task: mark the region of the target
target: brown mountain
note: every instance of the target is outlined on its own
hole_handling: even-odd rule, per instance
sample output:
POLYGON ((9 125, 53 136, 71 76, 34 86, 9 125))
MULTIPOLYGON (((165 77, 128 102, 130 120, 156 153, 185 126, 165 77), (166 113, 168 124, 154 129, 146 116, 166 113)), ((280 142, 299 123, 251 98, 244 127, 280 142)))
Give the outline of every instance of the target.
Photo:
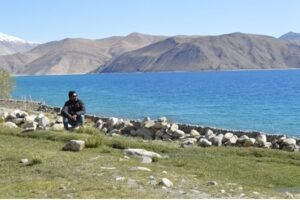
POLYGON ((97 40, 79 39, 66 39, 59 41, 51 42, 40 45, 28 52, 5 56, 0 56, 0 68, 5 69, 13 73, 22 74, 63 74, 86 73, 91 71, 111 60, 113 56, 117 56, 127 51, 131 51, 151 44, 165 38, 162 36, 154 36, 136 33, 133 33, 124 37, 114 37, 97 40))
POLYGON ((171 37, 137 50, 125 53, 113 59, 108 63, 98 69, 94 72, 136 72, 159 71, 188 71, 211 70, 234 69, 262 69, 279 68, 300 67, 300 48, 296 45, 291 45, 272 37, 259 35, 236 33, 217 36, 179 36, 171 37))

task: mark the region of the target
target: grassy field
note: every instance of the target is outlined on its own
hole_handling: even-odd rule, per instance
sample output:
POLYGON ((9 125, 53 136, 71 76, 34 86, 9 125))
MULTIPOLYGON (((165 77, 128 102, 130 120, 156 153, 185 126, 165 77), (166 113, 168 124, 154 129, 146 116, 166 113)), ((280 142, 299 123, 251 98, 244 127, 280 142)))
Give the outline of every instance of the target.
POLYGON ((241 198, 284 198, 288 196, 284 193, 288 191, 299 198, 300 190, 300 153, 292 153, 267 149, 228 147, 218 147, 206 148, 196 147, 181 149, 175 142, 145 141, 136 138, 116 137, 109 137, 104 135, 92 128, 82 128, 77 133, 44 131, 38 131, 27 133, 20 133, 20 130, 0 127, 0 148, 1 152, 0 159, 0 198, 241 198), (124 148, 142 148, 156 152, 169 157, 155 160, 155 162, 148 164, 141 163, 141 159, 135 157, 125 158, 123 152, 124 148), (88 147, 79 152, 67 152, 61 150, 65 143, 71 139, 81 139, 86 141, 88 147), (174 188, 165 188, 157 184, 162 178, 167 178, 173 182, 174 188), (141 166, 149 168, 152 172, 138 171, 132 171, 131 167, 141 166), (29 164, 23 164, 19 162, 23 158, 29 159, 29 164), (209 181, 216 181, 218 185, 209 185, 209 181), (154 179, 148 178, 153 175, 154 179))

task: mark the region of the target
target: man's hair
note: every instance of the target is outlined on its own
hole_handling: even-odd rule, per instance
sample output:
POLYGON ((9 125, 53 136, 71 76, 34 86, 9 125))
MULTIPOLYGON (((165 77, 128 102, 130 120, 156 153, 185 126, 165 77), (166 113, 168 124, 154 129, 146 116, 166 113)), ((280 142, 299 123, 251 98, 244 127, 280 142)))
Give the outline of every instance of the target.
POLYGON ((76 95, 76 91, 69 91, 68 95, 70 99, 70 97, 72 97, 75 93, 76 95))

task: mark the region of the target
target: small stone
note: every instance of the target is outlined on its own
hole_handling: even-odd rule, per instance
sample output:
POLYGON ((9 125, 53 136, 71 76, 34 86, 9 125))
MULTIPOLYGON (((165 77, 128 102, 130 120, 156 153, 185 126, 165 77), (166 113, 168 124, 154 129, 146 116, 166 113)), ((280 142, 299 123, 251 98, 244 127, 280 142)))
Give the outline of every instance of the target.
POLYGON ((150 172, 151 170, 151 169, 144 167, 137 166, 139 167, 134 167, 130 168, 130 170, 135 171, 143 171, 150 172))
POLYGON ((143 156, 142 159, 142 161, 140 162, 147 164, 152 163, 152 158, 147 156, 143 156))
POLYGON ((68 151, 78 151, 82 150, 85 146, 85 142, 82 140, 72 140, 66 144, 65 145, 63 148, 63 150, 68 151))
POLYGON ((215 186, 219 184, 215 181, 210 181, 206 184, 208 185, 213 186, 215 186))
POLYGON ((240 198, 246 197, 245 196, 245 194, 243 193, 241 193, 239 197, 240 198))
POLYGON ((22 159, 19 161, 19 162, 23 164, 26 164, 30 161, 26 158, 22 159))
POLYGON ((151 180, 155 180, 155 177, 152 175, 150 175, 149 178, 151 180))
POLYGON ((66 186, 62 185, 58 188, 61 190, 66 190, 67 189, 66 186))
POLYGON ((253 195, 259 195, 260 193, 255 191, 251 193, 255 194, 253 195))
POLYGON ((116 181, 124 181, 125 179, 125 177, 118 176, 117 178, 116 176, 116 181))
POLYGON ((223 189, 220 190, 220 192, 223 194, 227 192, 223 189))
POLYGON ((293 194, 289 193, 290 192, 285 192, 285 194, 286 198, 290 199, 294 199, 294 198, 293 194))
POLYGON ((164 186, 169 188, 173 187, 173 183, 168 179, 166 178, 162 178, 161 182, 159 184, 163 185, 164 186))
POLYGON ((162 171, 163 174, 167 174, 167 171, 162 171))

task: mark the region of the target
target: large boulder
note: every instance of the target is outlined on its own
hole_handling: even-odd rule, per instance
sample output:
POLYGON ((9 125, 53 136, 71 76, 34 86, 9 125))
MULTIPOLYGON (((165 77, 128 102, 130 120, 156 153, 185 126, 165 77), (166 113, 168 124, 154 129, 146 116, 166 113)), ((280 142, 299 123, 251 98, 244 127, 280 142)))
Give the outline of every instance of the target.
POLYGON ((38 127, 41 129, 45 129, 49 126, 50 122, 49 118, 45 116, 40 117, 42 116, 38 117, 37 119, 38 123, 38 127))
POLYGON ((244 146, 246 147, 250 147, 255 145, 256 141, 256 139, 254 138, 250 138, 248 139, 244 142, 244 146))
POLYGON ((161 158, 163 157, 159 154, 151 151, 148 151, 144 149, 125 149, 124 152, 129 155, 142 156, 140 157, 146 156, 152 158, 161 158))
POLYGON ((152 140, 154 137, 154 131, 151 129, 143 128, 141 128, 136 131, 137 135, 137 136, 141 137, 146 140, 152 140))
POLYGON ((219 134, 215 136, 210 139, 210 141, 211 141, 213 145, 220 146, 222 146, 222 142, 224 135, 223 134, 219 134))
POLYGON ((14 123, 9 121, 7 122, 2 123, 2 125, 8 128, 18 128, 18 126, 14 123))
POLYGON ((231 144, 231 146, 235 145, 238 139, 238 136, 237 135, 233 135, 233 136, 229 138, 225 143, 224 141, 224 145, 230 146, 231 144))
POLYGON ((199 141, 199 145, 204 147, 208 147, 212 146, 212 142, 209 141, 205 138, 201 138, 199 141))
POLYGON ((8 113, 3 111, 0 111, 0 121, 5 121, 8 115, 8 113))
POLYGON ((267 139, 266 135, 262 134, 261 134, 257 136, 256 141, 256 145, 260 147, 265 147, 267 144, 267 139))
POLYGON ((205 133, 205 138, 209 140, 213 137, 215 136, 215 135, 211 129, 207 129, 205 133))
POLYGON ((144 121, 142 124, 143 127, 146 128, 150 128, 154 126, 155 124, 156 123, 152 120, 146 120, 148 121, 144 121))
POLYGON ((82 140, 72 140, 70 141, 66 144, 65 145, 63 148, 63 150, 68 151, 78 151, 82 150, 85 146, 85 142, 82 140))
POLYGON ((193 129, 190 131, 190 135, 193 137, 199 137, 200 135, 200 134, 197 130, 193 129))
POLYGON ((174 132, 172 136, 174 138, 180 138, 184 136, 185 135, 184 131, 178 129, 175 131, 174 132))
POLYGON ((175 123, 171 124, 170 130, 173 132, 177 131, 179 128, 180 127, 176 124, 175 123))

